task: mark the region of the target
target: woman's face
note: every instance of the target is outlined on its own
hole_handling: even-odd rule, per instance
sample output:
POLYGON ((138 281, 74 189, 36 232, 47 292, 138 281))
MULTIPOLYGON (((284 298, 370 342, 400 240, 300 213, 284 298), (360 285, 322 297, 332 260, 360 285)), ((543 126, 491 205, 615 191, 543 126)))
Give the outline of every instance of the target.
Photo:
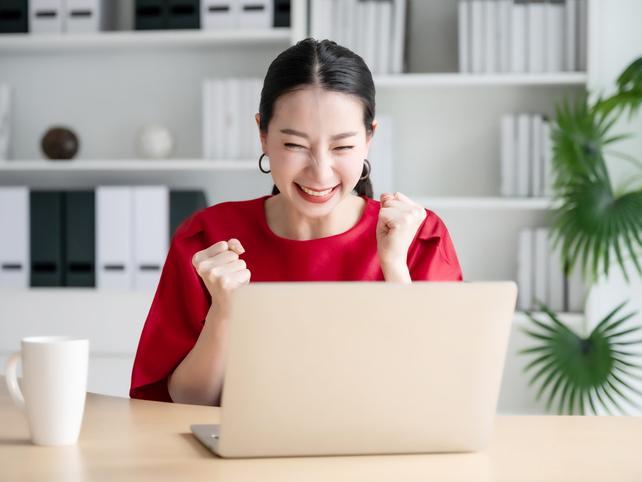
MULTIPOLYGON (((367 137, 363 121, 364 106, 357 97, 347 94, 329 91, 316 87, 307 87, 281 96, 276 102, 272 118, 269 123, 267 135, 261 135, 263 152, 267 155, 274 183, 285 198, 301 213, 313 217, 327 215, 337 204, 350 195, 359 180, 372 136, 367 137)), ((373 132, 376 126, 373 121, 373 132)))

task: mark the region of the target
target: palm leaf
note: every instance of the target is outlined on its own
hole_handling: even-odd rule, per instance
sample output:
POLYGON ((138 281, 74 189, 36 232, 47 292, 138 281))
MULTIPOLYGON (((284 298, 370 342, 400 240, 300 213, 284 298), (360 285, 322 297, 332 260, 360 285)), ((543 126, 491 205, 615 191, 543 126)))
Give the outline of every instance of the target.
POLYGON ((622 346, 642 345, 642 339, 631 340, 626 337, 640 330, 641 326, 625 327, 624 323, 635 317, 635 312, 623 313, 626 302, 618 305, 600 321, 586 338, 579 336, 563 323, 554 312, 545 305, 539 304, 546 319, 538 319, 530 312, 526 313, 532 325, 522 330, 538 344, 519 351, 521 355, 533 357, 523 370, 530 375, 529 385, 540 385, 536 397, 537 401, 546 394, 546 411, 557 405, 557 413, 582 414, 589 408, 596 414, 600 408, 610 413, 609 407, 615 408, 618 412, 627 413, 622 402, 634 407, 638 407, 635 397, 641 397, 642 392, 632 386, 631 381, 642 378, 634 371, 641 367, 630 361, 638 356, 635 352, 622 350, 622 346))

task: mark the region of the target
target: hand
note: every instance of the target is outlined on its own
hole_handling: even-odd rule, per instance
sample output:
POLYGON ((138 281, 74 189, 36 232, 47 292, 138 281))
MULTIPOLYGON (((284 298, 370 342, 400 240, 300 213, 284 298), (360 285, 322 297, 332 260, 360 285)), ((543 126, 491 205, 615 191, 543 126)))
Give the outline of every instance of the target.
POLYGON ((212 308, 217 311, 220 316, 227 318, 229 314, 231 297, 232 292, 242 285, 248 284, 252 273, 247 269, 245 261, 238 257, 245 252, 240 242, 233 238, 228 241, 220 241, 201 251, 195 253, 192 259, 192 263, 210 293, 212 300, 212 308))
POLYGON ((409 247, 423 221, 426 217, 426 211, 423 206, 416 203, 401 193, 397 192, 393 194, 385 193, 381 195, 381 206, 376 231, 378 255, 382 268, 399 270, 407 269, 406 262, 409 247))

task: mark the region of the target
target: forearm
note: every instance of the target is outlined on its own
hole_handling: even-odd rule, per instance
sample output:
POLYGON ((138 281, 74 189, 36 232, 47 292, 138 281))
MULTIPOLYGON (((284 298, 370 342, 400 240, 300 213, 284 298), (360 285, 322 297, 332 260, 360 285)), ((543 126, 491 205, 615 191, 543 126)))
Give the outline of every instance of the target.
POLYGON ((405 263, 383 263, 382 266, 382 271, 386 282, 406 283, 408 284, 412 282, 408 267, 405 263))
POLYGON ((223 382, 227 320, 221 319, 211 307, 208 312, 204 326, 195 345, 174 371, 168 381, 169 394, 174 402, 205 405, 219 405, 223 382))

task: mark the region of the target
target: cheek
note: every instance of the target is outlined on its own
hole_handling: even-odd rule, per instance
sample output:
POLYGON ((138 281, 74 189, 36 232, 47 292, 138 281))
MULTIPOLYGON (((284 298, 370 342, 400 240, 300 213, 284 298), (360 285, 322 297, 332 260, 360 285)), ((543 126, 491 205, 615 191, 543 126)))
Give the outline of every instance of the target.
POLYGON ((349 152, 351 153, 338 156, 335 160, 335 164, 342 175, 347 178, 352 179, 360 177, 362 172, 364 156, 357 152, 349 152))

